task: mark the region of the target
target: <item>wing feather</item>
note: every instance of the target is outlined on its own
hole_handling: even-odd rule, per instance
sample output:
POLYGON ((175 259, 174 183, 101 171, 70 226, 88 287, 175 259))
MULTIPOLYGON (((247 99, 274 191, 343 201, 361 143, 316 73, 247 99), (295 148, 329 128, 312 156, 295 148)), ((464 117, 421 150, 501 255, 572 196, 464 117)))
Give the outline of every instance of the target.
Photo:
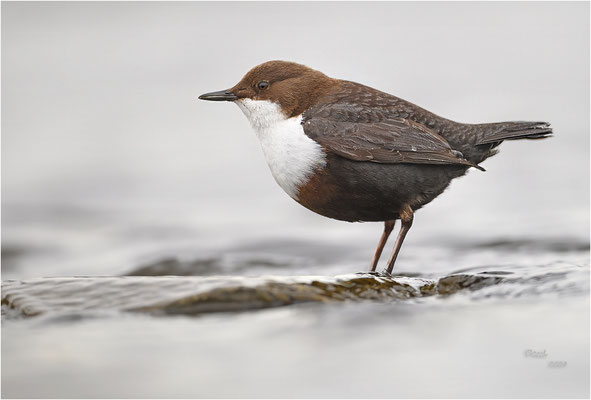
POLYGON ((454 151, 445 139, 427 127, 411 120, 402 118, 384 118, 374 122, 348 121, 337 108, 334 113, 327 113, 325 107, 321 116, 316 116, 305 113, 302 123, 306 134, 328 150, 340 156, 356 161, 363 161, 381 163, 451 164, 464 165, 482 169, 482 168, 464 159, 460 152, 454 151), (331 114, 338 118, 330 118, 331 114))

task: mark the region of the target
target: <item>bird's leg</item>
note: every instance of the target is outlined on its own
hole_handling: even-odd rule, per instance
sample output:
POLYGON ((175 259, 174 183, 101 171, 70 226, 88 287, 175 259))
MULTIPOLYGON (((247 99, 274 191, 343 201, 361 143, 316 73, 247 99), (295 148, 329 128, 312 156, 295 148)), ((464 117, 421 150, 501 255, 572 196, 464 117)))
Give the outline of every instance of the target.
POLYGON ((413 211, 410 206, 406 206, 404 210, 400 214, 401 224, 401 228, 395 243, 395 246, 392 254, 388 262, 388 266, 386 272, 389 274, 391 274, 397 257, 400 250, 405 237, 412 225, 414 215, 413 211))
POLYGON ((382 253, 384 247, 395 225, 395 220, 388 220, 390 221, 385 221, 384 226, 384 230, 381 237, 377 248, 373 258, 371 270, 369 271, 375 271, 380 257, 382 253))

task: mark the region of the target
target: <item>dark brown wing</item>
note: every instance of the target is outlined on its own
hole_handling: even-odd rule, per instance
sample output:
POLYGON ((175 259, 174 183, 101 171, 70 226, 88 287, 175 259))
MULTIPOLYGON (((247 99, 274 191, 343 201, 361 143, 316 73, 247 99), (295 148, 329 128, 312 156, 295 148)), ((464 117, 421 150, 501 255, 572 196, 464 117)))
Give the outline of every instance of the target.
POLYGON ((330 151, 340 156, 357 161, 365 161, 383 163, 449 164, 464 165, 484 169, 464 159, 459 152, 452 150, 446 140, 425 126, 410 120, 402 118, 393 118, 383 119, 378 122, 352 122, 344 120, 338 110, 335 114, 341 118, 330 118, 325 111, 322 116, 306 112, 302 122, 305 134, 330 151))

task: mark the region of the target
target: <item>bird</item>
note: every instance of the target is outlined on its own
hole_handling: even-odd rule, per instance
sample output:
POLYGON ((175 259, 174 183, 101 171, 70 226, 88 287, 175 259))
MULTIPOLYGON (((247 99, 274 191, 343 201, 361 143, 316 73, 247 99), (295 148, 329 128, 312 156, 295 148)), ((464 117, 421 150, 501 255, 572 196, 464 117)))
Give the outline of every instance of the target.
POLYGON ((260 142, 264 156, 275 180, 290 197, 313 212, 332 219, 351 222, 384 222, 384 228, 370 265, 370 271, 375 273, 380 257, 397 220, 402 223, 384 273, 391 275, 404 240, 413 223, 415 212, 443 193, 453 179, 463 176, 471 168, 485 171, 479 164, 499 151, 497 147, 505 140, 542 139, 553 135, 550 123, 521 121, 472 124, 456 122, 439 116, 408 101, 356 82, 332 78, 319 71, 294 62, 275 60, 256 65, 235 85, 229 89, 202 94, 199 100, 234 102, 246 116, 260 142))

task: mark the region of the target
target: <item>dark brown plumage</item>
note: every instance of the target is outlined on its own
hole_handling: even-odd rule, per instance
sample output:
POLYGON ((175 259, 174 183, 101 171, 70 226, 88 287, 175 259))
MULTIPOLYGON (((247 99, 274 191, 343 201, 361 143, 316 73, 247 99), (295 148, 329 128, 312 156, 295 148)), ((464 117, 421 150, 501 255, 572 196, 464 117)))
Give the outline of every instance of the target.
POLYGON ((304 113, 304 129, 309 136, 320 142, 336 143, 335 148, 354 147, 360 151, 347 157, 360 161, 438 164, 461 164, 474 166, 494 154, 491 149, 497 146, 504 140, 545 138, 553 132, 547 122, 511 122, 480 124, 465 124, 452 121, 438 116, 411 103, 391 95, 357 83, 346 81, 341 81, 304 113), (374 158, 364 158, 363 150, 377 153, 374 158), (396 151, 400 153, 393 156, 385 155, 384 149, 391 153, 396 151))
POLYGON ((391 272, 405 236, 413 222, 414 212, 440 195, 454 178, 464 175, 469 167, 485 170, 477 165, 497 152, 496 147, 505 140, 546 138, 553 133, 547 122, 510 122, 479 124, 464 124, 445 119, 400 98, 354 82, 334 79, 302 65, 281 61, 270 61, 254 68, 234 87, 226 91, 210 93, 199 97, 207 100, 254 101, 258 104, 277 104, 285 120, 301 117, 301 128, 306 136, 321 146, 324 157, 298 185, 294 198, 305 207, 327 217, 347 221, 385 221, 385 228, 372 264, 373 271, 396 220, 402 220, 402 226, 386 271, 391 272))

